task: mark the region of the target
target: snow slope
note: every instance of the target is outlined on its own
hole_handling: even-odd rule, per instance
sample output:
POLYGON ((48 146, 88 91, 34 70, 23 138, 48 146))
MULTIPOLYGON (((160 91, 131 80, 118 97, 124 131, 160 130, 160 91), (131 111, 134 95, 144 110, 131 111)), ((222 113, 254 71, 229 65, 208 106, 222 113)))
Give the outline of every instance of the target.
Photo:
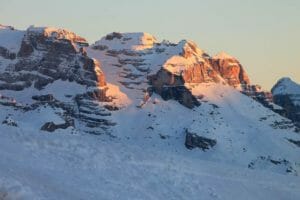
MULTIPOLYGON (((174 102, 165 102, 155 96, 157 104, 146 105, 146 113, 127 112, 127 118, 120 118, 123 122, 116 133, 117 139, 106 136, 97 136, 82 134, 68 134, 68 130, 51 134, 43 132, 35 132, 24 125, 19 128, 6 126, 2 126, 0 146, 1 150, 0 173, 2 182, 9 178, 10 182, 5 182, 2 187, 10 196, 19 195, 18 199, 176 199, 231 199, 235 198, 244 199, 298 199, 300 195, 299 185, 300 181, 298 177, 284 174, 280 169, 271 170, 266 168, 251 170, 243 165, 249 156, 258 152, 265 153, 274 144, 279 133, 281 137, 293 136, 291 133, 274 132, 268 133, 272 128, 263 125, 257 129, 242 127, 253 125, 253 121, 247 121, 241 126, 232 125, 224 131, 218 130, 214 136, 221 143, 218 148, 205 153, 197 149, 190 151, 183 146, 184 138, 181 132, 176 133, 178 126, 184 127, 188 121, 198 119, 199 113, 193 112, 186 117, 195 117, 187 120, 184 116, 172 119, 173 123, 163 119, 171 114, 187 113, 187 109, 174 102), (265 149, 259 145, 264 138, 270 139, 269 135, 273 137, 269 146, 265 149), (145 131, 146 127, 139 123, 142 122, 154 126, 154 130, 145 131), (243 145, 250 147, 246 152, 239 151, 243 145), (150 112, 158 118, 154 119, 145 115, 150 112), (167 139, 161 139, 158 133, 164 134, 167 139), (263 137, 254 145, 258 135, 263 137), (162 113, 165 109, 169 109, 168 113, 162 113), (246 134, 239 133, 242 129, 246 134), (11 187, 14 182, 17 186, 11 187), (220 138, 224 139, 223 145, 220 138), (242 144, 248 141, 250 144, 242 144), (230 130, 232 135, 228 135, 230 130), (144 121, 148 118, 148 122, 144 121)), ((208 125, 202 129, 209 129, 215 120, 203 117, 203 123, 208 125)), ((299 155, 295 147, 289 146, 294 151, 299 155)), ((23 119, 12 116, 18 122, 23 119)), ((279 150, 273 154, 283 155, 279 150)), ((28 121, 27 126, 34 125, 28 121)), ((190 125, 199 131, 195 125, 190 125)), ((229 116, 237 113, 231 112, 229 116)), ((210 108, 209 104, 204 106, 210 108)))
POLYGON ((11 52, 17 53, 19 51, 23 37, 24 37, 25 31, 14 30, 12 27, 4 26, 0 25, 0 47, 3 47, 7 49, 11 52))
MULTIPOLYGON (((190 109, 173 100, 164 101, 157 93, 150 94, 148 76, 155 74, 162 68, 169 67, 172 73, 178 73, 192 62, 203 59, 204 52, 199 48, 191 50, 196 46, 188 41, 182 41, 177 44, 166 42, 159 43, 153 36, 143 33, 115 34, 110 34, 86 49, 88 56, 97 59, 105 76, 107 93, 112 99, 111 103, 92 101, 87 104, 92 109, 102 109, 108 105, 114 107, 110 111, 100 112, 101 120, 106 119, 115 124, 107 129, 107 134, 97 135, 87 134, 88 126, 76 118, 73 126, 51 132, 40 130, 43 124, 50 121, 56 124, 65 123, 63 106, 57 107, 49 102, 40 104, 37 108, 26 111, 18 108, 23 106, 34 105, 36 101, 31 96, 52 94, 58 102, 73 106, 76 96, 90 91, 89 87, 65 80, 55 80, 39 90, 32 86, 20 91, 0 90, 0 199, 96 199, 196 199, 289 199, 293 200, 300 199, 300 156, 300 148, 289 140, 300 141, 300 135, 294 132, 294 127, 290 120, 282 117, 225 83, 210 82, 184 85, 201 104, 190 109), (187 131, 216 141, 216 145, 205 151, 198 148, 190 150, 184 146, 187 131), (183 48, 187 54, 184 60, 183 48)), ((68 33, 60 29, 60 34, 68 33)))

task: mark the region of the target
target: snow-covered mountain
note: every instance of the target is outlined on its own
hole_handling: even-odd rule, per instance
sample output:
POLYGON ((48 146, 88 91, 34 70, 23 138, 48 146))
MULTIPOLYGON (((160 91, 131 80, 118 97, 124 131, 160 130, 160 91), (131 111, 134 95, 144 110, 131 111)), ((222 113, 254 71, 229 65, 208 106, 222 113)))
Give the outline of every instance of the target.
POLYGON ((283 107, 285 112, 286 117, 287 117, 295 122, 298 127, 300 128, 300 85, 296 83, 289 78, 282 78, 276 83, 272 89, 273 98, 275 103, 283 107))
POLYGON ((299 181, 300 166, 299 147, 300 136, 292 121, 274 112, 282 108, 272 103, 272 94, 252 84, 245 70, 237 59, 223 52, 215 56, 210 56, 193 42, 186 40, 175 43, 160 41, 148 33, 110 33, 89 46, 85 39, 67 30, 47 27, 30 27, 23 32, 8 26, 1 26, 0 33, 0 156, 0 198, 31 199, 205 199, 296 199, 300 198, 299 181))

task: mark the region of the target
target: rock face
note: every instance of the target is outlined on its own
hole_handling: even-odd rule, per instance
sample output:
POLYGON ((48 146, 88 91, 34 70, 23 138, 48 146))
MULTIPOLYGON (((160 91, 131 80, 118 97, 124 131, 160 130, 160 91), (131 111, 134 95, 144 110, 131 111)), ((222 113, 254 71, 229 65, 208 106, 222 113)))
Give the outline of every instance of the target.
POLYGON ((174 74, 165 70, 161 69, 156 75, 150 76, 148 77, 153 90, 155 92, 161 95, 161 96, 164 100, 175 99, 175 100, 189 108, 193 108, 195 106, 199 106, 200 104, 196 98, 192 94, 184 85, 184 80, 182 76, 174 74))
POLYGON ((286 117, 290 119, 296 123, 299 128, 300 126, 300 85, 296 83, 289 78, 282 78, 276 83, 272 89, 273 99, 274 103, 278 104, 279 105, 283 108, 284 108, 286 117))
POLYGON ((205 138, 207 137, 200 136, 194 133, 190 133, 190 132, 186 130, 186 135, 185 144, 186 148, 190 149, 199 148, 203 150, 204 151, 208 150, 215 146, 217 143, 217 141, 213 139, 205 138))
POLYGON ((99 134, 103 133, 108 127, 114 124, 104 117, 110 114, 104 107, 99 109, 99 104, 93 101, 110 103, 112 101, 106 94, 107 87, 104 74, 101 69, 99 62, 87 56, 85 49, 88 45, 87 41, 83 38, 68 30, 46 27, 35 27, 31 26, 25 31, 20 31, 7 27, 0 29, 0 46, 0 58, 5 60, 5 62, 0 62, 0 91, 17 91, 26 93, 25 90, 32 91, 29 93, 37 94, 27 99, 21 98, 14 100, 18 103, 8 104, 24 111, 30 111, 39 110, 41 106, 45 106, 52 110, 60 110, 54 113, 65 122, 61 123, 48 122, 41 126, 41 130, 53 132, 57 129, 65 129, 69 127, 78 128, 75 126, 81 123, 85 124, 91 128, 85 129, 88 133, 99 134), (55 87, 52 85, 59 85, 57 82, 63 83, 53 93, 45 94, 44 90, 49 87, 55 87), (81 88, 80 91, 66 91, 63 87, 69 85, 76 88, 81 88), (58 93, 62 95, 73 94, 65 98, 57 98, 58 93), (10 42, 8 45, 5 41, 9 40, 12 36, 16 44, 10 42), (20 105, 23 101, 30 102, 30 104, 24 105, 20 105))
POLYGON ((84 46, 88 45, 84 39, 66 30, 50 28, 40 28, 30 27, 26 31, 22 40, 20 48, 15 59, 15 64, 9 64, 4 68, 4 72, 0 76, 1 85, 0 86, 1 89, 22 90, 33 85, 36 89, 41 89, 47 85, 59 79, 63 80, 74 81, 80 84, 90 86, 105 86, 105 79, 98 63, 84 54, 82 50, 84 46), (12 71, 15 73, 10 73, 12 71))
POLYGON ((241 84, 248 85, 250 84, 250 80, 248 76, 239 61, 235 58, 229 55, 224 52, 222 52, 216 55, 217 56, 212 57, 211 62, 214 69, 219 72, 229 85, 231 85, 235 87, 241 84))
MULTIPOLYGON (((270 92, 263 91, 258 85, 251 85, 250 81, 243 67, 237 59, 223 52, 215 56, 211 57, 202 50, 200 49, 192 42, 184 40, 177 44, 177 48, 181 49, 180 53, 170 58, 164 63, 162 68, 154 76, 150 76, 150 83, 154 86, 154 91, 158 93, 162 96, 170 96, 163 93, 170 94, 169 90, 175 91, 173 89, 179 87, 183 91, 182 87, 188 90, 187 85, 212 82, 227 84, 239 90, 244 94, 253 98, 261 103, 265 106, 272 109, 272 96, 270 92)), ((191 108, 198 105, 195 100, 195 97, 187 97, 189 92, 185 92, 185 102, 182 97, 173 96, 173 99, 179 100, 179 102, 188 107, 191 108)))

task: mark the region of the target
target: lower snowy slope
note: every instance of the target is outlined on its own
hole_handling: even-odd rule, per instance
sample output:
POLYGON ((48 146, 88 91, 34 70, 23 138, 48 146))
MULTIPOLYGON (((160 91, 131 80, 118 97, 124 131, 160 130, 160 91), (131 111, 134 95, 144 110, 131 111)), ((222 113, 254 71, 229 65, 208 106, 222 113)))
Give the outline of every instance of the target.
POLYGON ((4 121, 6 116, 10 116, 9 122, 1 125, 0 156, 0 194, 10 199, 236 199, 300 199, 299 160, 300 148, 288 141, 288 139, 300 140, 299 136, 287 127, 276 126, 276 122, 282 122, 286 120, 230 87, 216 84, 202 84, 197 86, 189 85, 195 95, 203 95, 200 106, 191 110, 172 100, 164 101, 159 96, 154 94, 142 108, 131 104, 112 114, 111 119, 118 124, 113 127, 113 136, 104 135, 100 136, 89 135, 78 132, 70 135, 71 129, 60 129, 51 134, 39 130, 40 125, 35 123, 44 115, 50 116, 49 110, 38 111, 45 114, 31 113, 27 116, 9 107, 1 106, 0 120, 4 121), (206 151, 196 148, 192 150, 187 149, 184 145, 186 130, 216 140, 217 144, 212 148, 206 151))

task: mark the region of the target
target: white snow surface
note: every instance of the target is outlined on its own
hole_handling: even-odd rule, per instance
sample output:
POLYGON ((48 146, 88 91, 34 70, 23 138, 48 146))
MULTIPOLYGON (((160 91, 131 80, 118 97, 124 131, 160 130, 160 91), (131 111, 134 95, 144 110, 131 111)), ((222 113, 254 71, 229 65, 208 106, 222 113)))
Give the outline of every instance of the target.
MULTIPOLYGON (((148 81, 147 76, 160 70, 167 61, 182 53, 182 45, 156 44, 150 41, 142 44, 145 48, 135 48, 141 41, 130 43, 128 39, 120 47, 120 41, 110 40, 111 49, 102 51, 91 48, 87 49, 88 55, 98 60, 108 83, 108 94, 115 97, 113 104, 120 105, 120 110, 111 112, 110 119, 117 124, 112 127, 112 135, 94 135, 84 134, 80 130, 85 127, 75 128, 59 129, 52 133, 41 131, 40 127, 46 122, 62 123, 64 119, 58 114, 60 110, 46 105, 34 110, 23 112, 0 104, 0 199, 38 199, 64 200, 89 199, 143 199, 147 200, 170 199, 212 200, 217 199, 227 200, 238 199, 285 199, 296 200, 300 199, 300 181, 299 177, 300 167, 300 148, 291 143, 287 139, 300 140, 300 135, 294 132, 292 128, 281 129, 273 125, 279 122, 288 122, 290 121, 274 113, 257 102, 226 85, 211 83, 186 85, 199 100, 201 105, 192 109, 187 108, 173 100, 165 101, 158 95, 147 96, 148 81), (186 129, 201 136, 216 140, 217 145, 206 151, 198 149, 189 150, 184 146, 186 129), (286 166, 273 164, 269 162, 257 160, 260 156, 269 157, 276 161, 285 159, 295 171, 291 173, 286 173, 286 166), (122 53, 110 54, 107 50, 123 50, 128 49, 140 56, 126 55, 122 53), (5 119, 18 126, 10 126, 4 123, 5 119), (256 161, 254 168, 249 170, 248 165, 256 161), (123 63, 120 67, 120 59, 123 63)), ((7 101, 13 101, 22 104, 32 103, 31 96, 52 93, 56 99, 67 103, 76 94, 86 92, 86 87, 65 81, 56 81, 39 91, 31 87, 19 92, 1 90, 0 95, 8 96, 7 101)), ((198 53, 192 57, 197 57, 198 53)))
POLYGON ((100 40, 95 43, 95 45, 100 45, 109 46, 111 50, 121 50, 125 49, 138 50, 143 50, 148 48, 152 48, 153 46, 157 41, 155 37, 148 33, 142 32, 138 32, 134 33, 120 33, 121 37, 122 38, 114 38, 111 40, 106 39, 106 36, 104 37, 100 40))
POLYGON ((55 122, 55 110, 48 108, 43 109, 35 113, 18 113, 7 107, 1 107, 0 121, 10 113, 13 120, 17 123, 18 127, 1 125, 0 156, 0 187, 7 196, 18 197, 13 199, 151 199, 291 199, 300 199, 299 177, 285 174, 282 168, 263 164, 260 168, 252 170, 247 168, 247 164, 259 155, 271 155, 274 159, 282 157, 299 162, 299 149, 286 141, 284 137, 299 139, 299 136, 288 130, 275 130, 266 123, 259 122, 259 117, 271 115, 268 119, 269 123, 280 118, 249 98, 240 94, 229 87, 220 85, 202 85, 193 88, 194 94, 205 94, 205 100, 200 107, 190 110, 173 101, 164 101, 157 95, 152 96, 143 108, 129 106, 116 113, 112 116, 118 123, 113 133, 116 137, 88 135, 74 132, 70 135, 71 129, 61 130, 50 134, 38 130, 44 118, 48 120, 52 114, 55 122), (184 128, 188 128, 194 132, 202 133, 207 137, 216 139, 218 143, 216 147, 206 152, 197 149, 189 150, 184 147, 184 128), (221 108, 214 111, 212 104, 212 102, 221 108))
POLYGON ((11 27, 4 26, 0 26, 0 47, 4 47, 5 48, 11 52, 16 53, 19 51, 23 37, 24 37, 25 31, 16 30, 11 27))

